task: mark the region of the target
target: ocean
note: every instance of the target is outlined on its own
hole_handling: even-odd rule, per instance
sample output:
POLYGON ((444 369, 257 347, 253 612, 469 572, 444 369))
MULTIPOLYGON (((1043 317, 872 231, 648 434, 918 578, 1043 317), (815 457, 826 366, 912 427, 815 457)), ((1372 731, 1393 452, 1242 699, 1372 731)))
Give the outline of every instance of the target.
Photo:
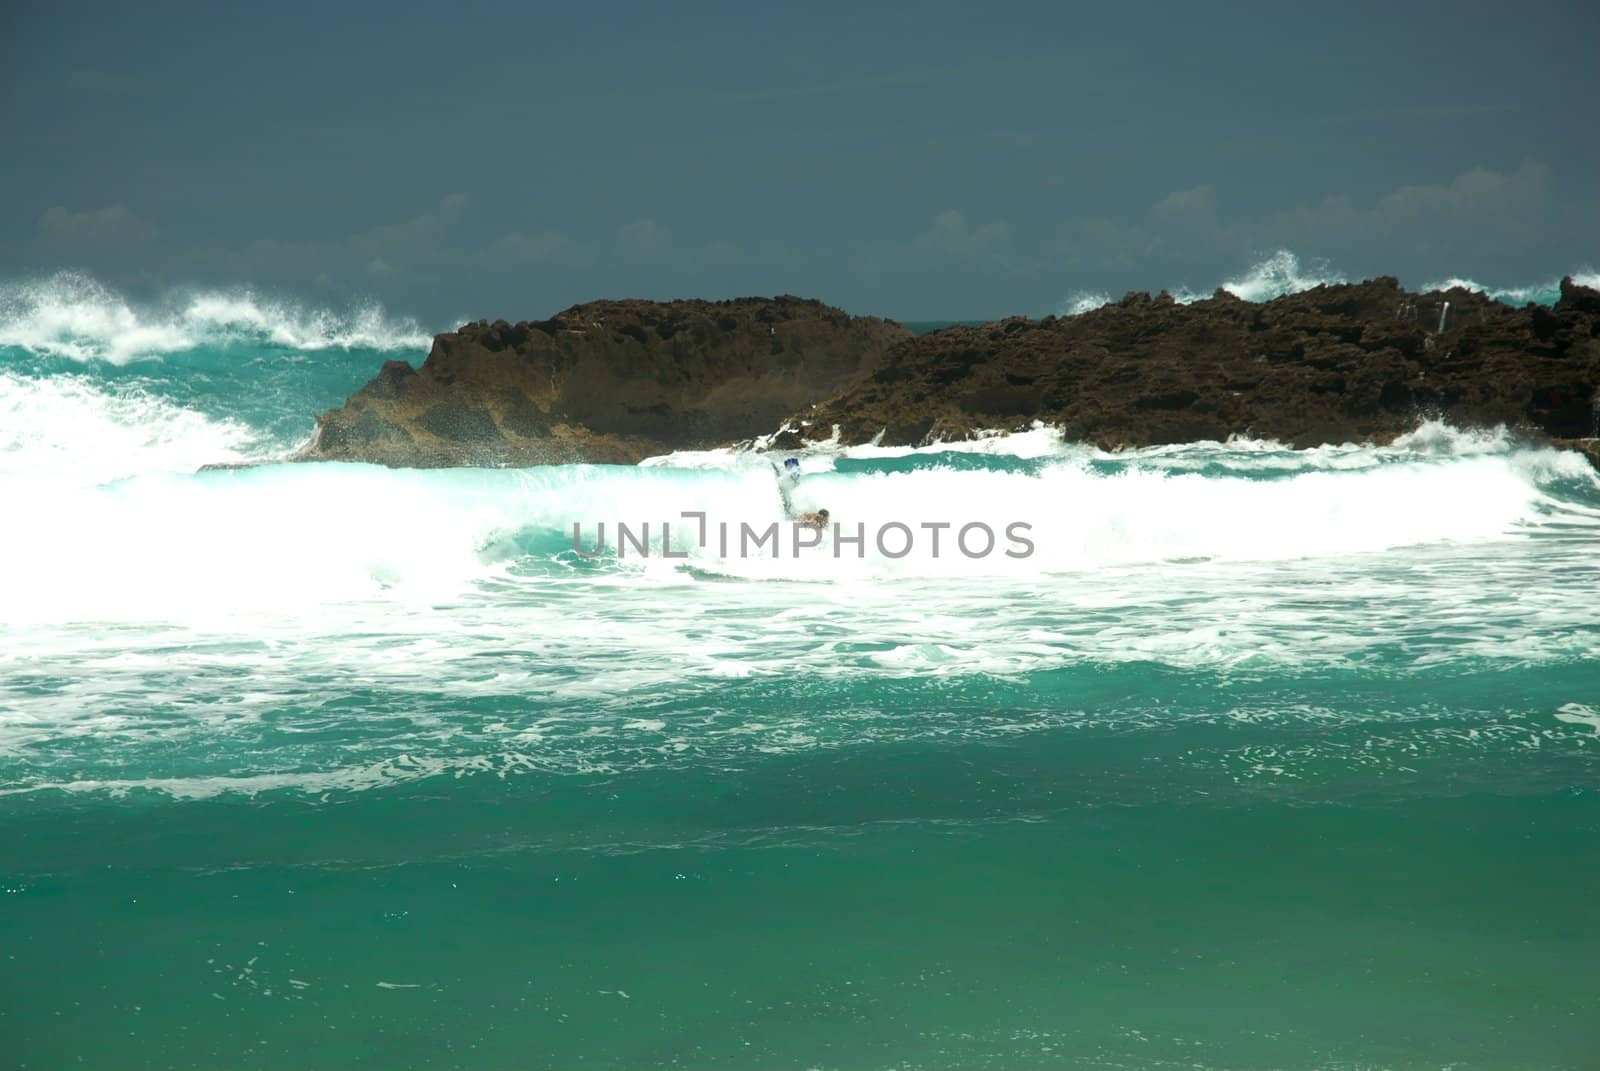
MULTIPOLYGON (((1600 1055, 1600 478, 1580 456, 1523 444, 1502 430, 1425 425, 1396 443, 1297 450, 1254 439, 1107 453, 1037 430, 915 450, 817 445, 783 485, 767 455, 727 450, 675 454, 638 465, 420 471, 282 461, 386 359, 422 360, 430 331, 375 308, 332 313, 239 290, 191 290, 145 306, 84 276, 64 275, 0 288, 0 1068, 575 1069, 1587 1069, 1600 1055), (783 496, 865 534, 741 554, 695 532, 762 530, 783 518, 783 496)), ((1312 284, 1297 264, 1266 263, 1250 296, 1312 284)), ((1546 286, 1504 291, 1509 300, 1553 300, 1546 286)))

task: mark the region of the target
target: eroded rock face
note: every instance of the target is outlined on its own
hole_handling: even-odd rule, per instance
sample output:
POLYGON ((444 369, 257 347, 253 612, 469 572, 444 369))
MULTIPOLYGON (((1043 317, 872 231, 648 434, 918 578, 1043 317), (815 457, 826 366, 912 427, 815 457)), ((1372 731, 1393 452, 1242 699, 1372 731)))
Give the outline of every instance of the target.
POLYGON ((790 417, 802 430, 775 445, 829 437, 837 425, 842 442, 911 445, 969 437, 977 429, 1019 429, 1037 420, 1060 427, 1066 437, 1109 447, 1168 444, 1248 434, 1303 447, 1349 441, 1385 441, 1434 416, 1465 425, 1505 424, 1572 441, 1596 436, 1596 400, 1600 385, 1600 294, 1564 281, 1557 306, 1513 308, 1463 289, 1413 295, 1387 277, 1359 284, 1326 286, 1253 305, 1220 290, 1212 299, 1180 306, 1165 295, 1132 294, 1099 310, 1068 318, 1010 319, 977 327, 952 327, 900 343, 871 371, 824 402, 790 417))
POLYGON ((713 446, 770 432, 788 415, 870 372, 885 351, 912 336, 904 326, 878 318, 854 317, 816 301, 783 297, 712 302, 600 301, 572 307, 547 321, 475 323, 437 337, 421 369, 391 361, 341 408, 320 415, 316 437, 301 459, 367 461, 396 466, 527 465, 584 461, 629 463, 670 450, 713 446))

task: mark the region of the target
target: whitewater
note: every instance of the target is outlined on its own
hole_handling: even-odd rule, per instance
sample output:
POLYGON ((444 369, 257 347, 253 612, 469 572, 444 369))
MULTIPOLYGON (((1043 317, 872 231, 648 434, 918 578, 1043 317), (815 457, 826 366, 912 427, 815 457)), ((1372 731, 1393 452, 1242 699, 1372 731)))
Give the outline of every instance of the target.
MULTIPOLYGON (((802 451, 792 504, 872 529, 1026 525, 1031 554, 970 556, 920 539, 902 556, 867 543, 737 556, 684 538, 693 516, 762 528, 786 518, 772 455, 746 450, 683 452, 636 465, 418 471, 292 460, 320 411, 339 404, 389 359, 421 360, 428 332, 375 306, 330 312, 241 290, 186 290, 144 306, 86 276, 0 286, 0 1055, 17 1043, 27 1066, 296 1066, 475 1067, 1573 1067, 1592 1057, 1600 811, 1600 478, 1585 459, 1498 430, 1425 424, 1396 442, 1299 449, 1248 439, 1107 452, 1036 430, 912 449, 820 444, 802 451), (585 555, 599 524, 651 524, 650 553, 585 555)), ((1227 287, 1254 301, 1330 279, 1282 253, 1227 287)), ((1508 301, 1554 300, 1554 285, 1488 291, 1508 301)))

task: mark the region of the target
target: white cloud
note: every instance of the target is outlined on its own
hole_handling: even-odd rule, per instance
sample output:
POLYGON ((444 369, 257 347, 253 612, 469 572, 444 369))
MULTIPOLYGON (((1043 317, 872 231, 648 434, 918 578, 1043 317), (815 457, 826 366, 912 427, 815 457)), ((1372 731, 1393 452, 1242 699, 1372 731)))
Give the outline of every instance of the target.
POLYGON ((1549 198, 1550 170, 1546 164, 1532 160, 1524 160, 1515 172, 1505 174, 1482 168, 1476 168, 1458 175, 1449 184, 1401 187, 1380 199, 1374 214, 1391 219, 1410 219, 1433 213, 1463 213, 1474 214, 1490 210, 1520 210, 1543 204, 1549 198))
POLYGON ((1153 205, 1149 211, 1151 217, 1159 220, 1192 218, 1197 216, 1209 218, 1215 215, 1214 189, 1209 185, 1200 185, 1187 190, 1175 191, 1153 205))
POLYGON ((52 206, 38 220, 37 229, 43 234, 56 239, 97 242, 136 241, 150 239, 158 233, 154 225, 136 215, 119 203, 99 210, 78 212, 73 212, 62 206, 52 206))
POLYGON ((1142 228, 1136 231, 1135 239, 1139 247, 1147 254, 1159 251, 1186 258, 1231 244, 1234 239, 1233 229, 1223 223, 1219 215, 1214 188, 1210 185, 1200 185, 1184 190, 1174 191, 1155 203, 1147 212, 1142 228))
POLYGON ((1432 237, 1448 231, 1493 229, 1503 232, 1522 232, 1545 222, 1555 207, 1548 165, 1526 159, 1514 172, 1504 173, 1482 168, 1462 172, 1446 183, 1399 187, 1381 196, 1367 208, 1345 195, 1329 196, 1314 206, 1293 210, 1264 223, 1266 230, 1293 238, 1345 237, 1384 238, 1409 228, 1428 232, 1432 237))
POLYGON ((1165 273, 1176 283, 1200 268, 1255 255, 1256 251, 1285 248, 1343 263, 1383 257, 1383 269, 1405 271, 1407 262, 1425 259, 1442 264, 1481 253, 1534 245, 1559 238, 1595 208, 1562 203, 1556 196, 1550 167, 1536 160, 1528 160, 1505 172, 1477 166, 1438 183, 1400 186, 1363 201, 1341 193, 1296 208, 1252 215, 1228 210, 1230 201, 1211 185, 1199 185, 1164 195, 1135 220, 1070 220, 1059 229, 1051 266, 1085 272, 1129 271, 1156 281, 1165 273))
POLYGON ((430 257, 462 217, 470 200, 469 194, 451 193, 440 200, 438 209, 398 223, 382 224, 351 238, 350 245, 358 254, 385 259, 392 265, 430 257))
POLYGON ((545 231, 529 234, 519 231, 512 231, 495 240, 485 252, 485 256, 495 263, 510 265, 564 260, 572 258, 578 251, 577 244, 565 234, 557 231, 545 231))
POLYGON ((470 200, 470 195, 463 192, 456 192, 445 195, 440 202, 439 217, 446 222, 453 223, 459 220, 470 200))
POLYGON ((1002 221, 989 222, 975 226, 969 223, 963 214, 954 210, 948 210, 935 217, 928 228, 916 236, 913 243, 917 250, 926 253, 934 253, 953 259, 990 261, 1003 265, 1009 262, 1011 238, 1009 225, 1002 221))
POLYGON ((627 256, 638 258, 646 258, 664 255, 672 245, 671 232, 651 219, 643 219, 625 225, 618 231, 616 243, 618 251, 627 256))

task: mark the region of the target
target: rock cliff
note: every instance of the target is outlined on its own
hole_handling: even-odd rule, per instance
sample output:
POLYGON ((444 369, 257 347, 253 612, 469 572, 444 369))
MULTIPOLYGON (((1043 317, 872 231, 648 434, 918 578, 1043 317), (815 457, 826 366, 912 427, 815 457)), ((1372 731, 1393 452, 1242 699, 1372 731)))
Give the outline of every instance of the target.
POLYGON ((1223 291, 1190 305, 1138 292, 1084 315, 951 327, 918 337, 898 324, 791 297, 710 302, 601 301, 575 306, 546 321, 475 323, 438 337, 421 369, 391 361, 343 407, 323 414, 303 460, 355 460, 407 466, 526 465, 582 461, 632 463, 648 455, 747 440, 788 427, 773 443, 787 449, 837 434, 842 442, 914 445, 1045 422, 1072 439, 1113 447, 1174 443, 1244 434, 1300 445, 1389 439, 1435 417, 1465 426, 1503 424, 1556 439, 1596 457, 1600 390, 1600 293, 1564 280, 1557 305, 1514 308, 1465 289, 1411 294, 1388 276, 1362 283, 1324 286, 1254 305, 1223 291))
POLYGON ((575 306, 546 321, 475 323, 437 337, 421 369, 391 361, 341 408, 323 413, 303 460, 356 460, 400 466, 515 466, 582 461, 628 463, 669 450, 711 446, 772 431, 789 414, 869 372, 886 349, 913 336, 902 325, 872 317, 854 317, 816 301, 781 297, 724 301, 601 301, 575 306))
POLYGON ((1164 444, 1248 434, 1300 446, 1393 438, 1432 416, 1464 425, 1508 425, 1571 441, 1596 436, 1596 399, 1600 384, 1600 294, 1565 280, 1556 306, 1514 308, 1462 288, 1416 295, 1387 277, 1357 284, 1324 286, 1253 305, 1223 291, 1185 306, 1164 295, 1133 294, 1098 310, 1067 318, 1010 319, 976 327, 951 327, 900 343, 869 373, 820 404, 791 415, 796 432, 780 438, 778 446, 831 436, 836 425, 842 441, 907 445, 969 437, 975 430, 1024 428, 1036 420, 1060 427, 1066 437, 1110 447, 1164 444))

